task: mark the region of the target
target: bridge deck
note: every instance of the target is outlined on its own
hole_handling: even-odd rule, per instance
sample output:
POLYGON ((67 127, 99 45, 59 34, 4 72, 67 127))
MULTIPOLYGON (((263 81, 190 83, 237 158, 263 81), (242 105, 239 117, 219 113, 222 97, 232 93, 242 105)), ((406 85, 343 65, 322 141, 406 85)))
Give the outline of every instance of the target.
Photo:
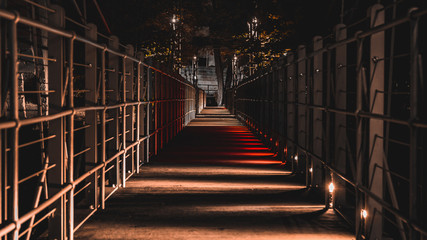
POLYGON ((352 233, 340 219, 330 210, 325 212, 320 201, 314 200, 310 193, 282 168, 265 146, 234 118, 224 117, 226 110, 210 108, 201 113, 204 117, 195 119, 183 131, 160 155, 156 161, 142 168, 142 173, 130 179, 126 189, 120 189, 117 194, 108 201, 105 211, 99 212, 76 232, 76 239, 327 239, 353 239, 352 233))

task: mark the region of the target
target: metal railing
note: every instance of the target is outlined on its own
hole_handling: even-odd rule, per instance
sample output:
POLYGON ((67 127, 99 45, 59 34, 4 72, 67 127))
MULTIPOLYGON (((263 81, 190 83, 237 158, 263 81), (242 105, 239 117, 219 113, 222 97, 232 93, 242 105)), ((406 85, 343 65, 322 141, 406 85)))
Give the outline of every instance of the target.
POLYGON ((311 46, 299 46, 297 50, 278 60, 269 68, 245 80, 234 88, 227 90, 227 107, 233 111, 239 119, 268 142, 288 164, 294 173, 304 176, 307 187, 324 189, 326 207, 331 207, 351 223, 355 230, 357 239, 381 239, 388 236, 403 239, 422 239, 427 237, 427 189, 425 140, 427 133, 427 117, 425 113, 426 96, 423 55, 427 48, 425 42, 421 42, 426 33, 420 26, 425 26, 427 10, 411 8, 406 16, 396 17, 397 4, 387 8, 377 4, 370 8, 368 16, 355 24, 348 26, 340 24, 335 27, 334 39, 315 37, 311 46))
POLYGON ((72 31, 65 30, 66 17, 63 8, 54 5, 41 8, 49 13, 47 23, 43 23, 0 8, 0 20, 2 24, 2 37, 1 59, 0 132, 1 168, 0 239, 29 239, 36 226, 45 224, 50 239, 73 239, 73 234, 92 215, 99 209, 104 209, 106 200, 120 187, 126 187, 126 179, 139 172, 142 164, 146 163, 195 117, 196 111, 204 102, 205 92, 196 89, 179 75, 172 75, 144 62, 140 52, 135 55, 132 45, 125 46, 126 52, 121 52, 118 37, 108 37, 108 44, 97 43, 98 32, 95 25, 89 24, 82 29, 86 36, 81 36, 72 31), (25 91, 20 82, 20 66, 24 57, 42 62, 44 78, 49 79, 47 90, 25 91), (47 39, 47 49, 42 56, 21 54, 20 33, 30 27, 47 39), (24 110, 20 95, 38 94, 37 113, 29 117, 22 116, 24 110), (30 207, 24 205, 27 201, 29 187, 34 197, 30 207), (27 142, 23 141, 34 134, 33 140, 27 142), (41 95, 49 101, 41 102, 41 95), (38 158, 41 163, 34 163, 38 158))

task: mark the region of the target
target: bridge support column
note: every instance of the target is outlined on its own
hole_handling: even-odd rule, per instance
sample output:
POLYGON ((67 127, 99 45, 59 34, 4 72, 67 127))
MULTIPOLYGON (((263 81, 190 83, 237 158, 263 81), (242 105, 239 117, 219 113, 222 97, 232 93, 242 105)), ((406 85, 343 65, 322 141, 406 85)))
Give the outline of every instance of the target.
MULTIPOLYGON (((60 112, 64 106, 65 93, 64 74, 64 66, 65 62, 64 49, 65 40, 61 36, 50 33, 48 35, 48 51, 49 57, 56 59, 56 61, 49 61, 48 68, 48 77, 51 81, 49 83, 49 88, 56 92, 49 97, 49 114, 51 115, 60 112)), ((60 191, 66 180, 66 167, 65 136, 65 118, 59 118, 49 122, 49 136, 55 135, 56 137, 48 141, 48 156, 50 163, 57 165, 48 172, 49 197, 53 196, 60 191)), ((66 199, 64 195, 50 208, 56 210, 53 216, 49 220, 49 238, 52 239, 64 240, 66 237, 66 209, 66 199)), ((63 8, 53 4, 50 8, 54 9, 55 13, 50 14, 48 20, 50 25, 60 28, 65 28, 65 12, 63 8)))
MULTIPOLYGON (((312 99, 313 105, 319 106, 323 106, 323 53, 318 53, 313 56, 313 72, 312 95, 312 99)), ((317 156, 323 158, 323 111, 319 109, 314 108, 312 115, 312 143, 313 153, 317 156)), ((323 171, 321 162, 315 158, 311 158, 311 183, 312 187, 319 187, 324 188, 324 185, 322 181, 323 177, 323 171)), ((313 38, 314 46, 313 52, 315 52, 323 47, 323 40, 319 35, 313 38)))
MULTIPOLYGON (((85 68, 85 89, 89 90, 89 92, 85 93, 85 101, 87 106, 92 105, 96 105, 98 101, 97 82, 97 48, 85 43, 85 63, 93 66, 89 68, 85 68)), ((90 125, 90 127, 85 129, 85 146, 91 149, 85 153, 85 170, 87 171, 93 168, 98 163, 97 138, 97 111, 87 111, 85 117, 86 125, 90 125)), ((99 193, 98 172, 95 172, 94 174, 87 178, 86 182, 90 184, 86 191, 86 199, 87 205, 92 207, 94 210, 98 208, 99 193)), ((95 42, 97 41, 97 28, 95 24, 88 24, 88 29, 86 31, 86 37, 95 42)))
MULTIPOLYGON (((369 96, 369 108, 372 114, 384 115, 384 82, 385 32, 383 31, 372 35, 370 41, 370 70, 368 86, 369 96)), ((373 194, 383 199, 383 181, 384 175, 382 170, 383 166, 384 152, 383 148, 384 128, 384 124, 383 120, 370 118, 369 123, 369 177, 368 186, 373 194)), ((383 225, 382 206, 374 200, 368 197, 366 207, 371 217, 368 219, 370 232, 368 238, 371 239, 382 239, 383 225)), ((369 14, 371 21, 371 28, 385 24, 385 19, 384 8, 381 4, 376 4, 369 9, 369 14)))
MULTIPOLYGON (((108 99, 108 103, 112 105, 118 104, 120 100, 119 83, 119 56, 112 54, 108 54, 108 93, 107 97, 108 99)), ((108 137, 114 137, 114 141, 110 141, 108 145, 108 149, 115 149, 114 153, 120 150, 120 140, 119 135, 120 131, 119 124, 119 114, 120 108, 115 108, 117 109, 109 110, 109 118, 112 118, 112 121, 108 123, 108 137)), ((111 172, 110 177, 110 184, 116 184, 116 188, 121 185, 120 158, 121 157, 117 157, 115 163, 113 163, 115 166, 115 173, 111 172)), ((111 36, 108 44, 111 49, 115 50, 119 50, 119 39, 115 36, 111 36)))
MULTIPOLYGON (((356 126, 357 130, 356 135, 356 183, 363 187, 365 181, 364 174, 365 173, 364 166, 365 160, 367 159, 366 148, 367 142, 366 135, 364 131, 366 128, 366 122, 363 118, 357 117, 356 120, 356 126)), ((363 81, 365 80, 363 76, 364 72, 364 69, 362 65, 363 53, 363 40, 359 39, 357 42, 357 54, 356 71, 357 75, 356 94, 356 112, 366 111, 366 102, 364 105, 364 97, 367 96, 367 92, 362 85, 364 85, 363 81)), ((364 194, 356 189, 355 194, 356 192, 355 226, 355 230, 356 236, 361 236, 364 231, 364 220, 361 216, 361 209, 365 209, 365 201, 364 194)), ((355 35, 362 33, 359 30, 355 35)))
MULTIPOLYGON (((347 45, 341 45, 335 49, 335 64, 334 68, 335 74, 335 80, 332 90, 335 89, 334 96, 335 104, 335 108, 343 111, 347 111, 347 45)), ((352 163, 348 164, 349 157, 347 145, 348 140, 347 137, 347 115, 339 113, 334 113, 335 117, 334 138, 335 142, 334 155, 333 159, 338 170, 343 174, 347 174, 347 169, 352 163)), ((346 207, 346 197, 347 191, 346 187, 347 183, 340 178, 335 178, 334 184, 336 185, 334 197, 334 207, 339 210, 346 207)), ((344 24, 338 24, 335 27, 336 42, 347 39, 347 31, 344 24)))
MULTIPOLYGON (((420 81, 424 81, 422 74, 422 60, 419 47, 419 26, 420 18, 412 18, 410 24, 410 92, 411 96, 410 103, 410 117, 411 121, 422 119, 422 113, 425 102, 420 98, 423 94, 424 87, 420 81)), ((418 170, 422 165, 420 160, 422 155, 418 150, 419 144, 419 136, 421 131, 414 126, 410 126, 410 159, 409 182, 410 186, 409 193, 410 198, 409 207, 409 217, 411 221, 418 222, 423 215, 418 213, 426 209, 418 208, 426 204, 420 204, 419 195, 419 183, 422 178, 418 175, 422 172, 418 170)), ((418 232, 411 228, 410 233, 410 240, 419 239, 420 235, 418 232)), ((417 8, 413 8, 408 12, 412 12, 418 10, 417 8)), ((421 196, 422 199, 425 196, 421 196)))

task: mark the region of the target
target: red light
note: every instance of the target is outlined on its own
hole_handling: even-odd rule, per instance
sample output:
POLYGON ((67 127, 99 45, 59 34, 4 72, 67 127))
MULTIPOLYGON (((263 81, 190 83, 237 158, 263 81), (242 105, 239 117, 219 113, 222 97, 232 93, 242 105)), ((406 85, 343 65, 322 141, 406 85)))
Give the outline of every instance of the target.
POLYGON ((273 141, 273 138, 270 138, 270 141, 273 141))

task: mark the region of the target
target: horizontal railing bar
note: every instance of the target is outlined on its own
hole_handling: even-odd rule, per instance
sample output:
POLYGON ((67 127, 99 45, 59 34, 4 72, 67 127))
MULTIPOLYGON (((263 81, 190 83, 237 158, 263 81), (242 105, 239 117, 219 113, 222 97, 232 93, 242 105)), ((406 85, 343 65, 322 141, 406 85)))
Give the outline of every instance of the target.
POLYGON ((115 166, 116 165, 113 165, 111 166, 107 169, 105 171, 106 173, 113 169, 115 166))
POLYGON ((91 29, 87 26, 74 20, 71 18, 65 16, 65 20, 66 20, 74 24, 83 28, 87 30, 89 30, 91 29))
MULTIPOLYGON (((92 64, 86 64, 73 62, 73 65, 82 67, 91 68, 93 67, 92 64)), ((69 64, 68 61, 65 61, 66 64, 69 64)))
POLYGON ((73 232, 76 232, 90 217, 99 209, 95 207, 80 223, 76 226, 74 227, 73 232))
POLYGON ((55 213, 56 209, 57 208, 54 208, 37 221, 34 223, 33 223, 32 227, 27 228, 27 229, 19 234, 19 238, 20 238, 24 235, 29 231, 34 228, 43 221, 47 218, 51 216, 55 213))
POLYGON ((116 138, 115 137, 114 135, 113 137, 111 137, 105 140, 105 144, 106 143, 116 138))
POLYGON ((109 199, 118 189, 118 186, 116 186, 112 191, 112 192, 108 194, 105 198, 105 201, 109 199))
POLYGON ((51 165, 45 169, 43 169, 26 177, 20 180, 19 181, 18 183, 20 184, 34 177, 38 176, 43 173, 55 167, 56 165, 57 164, 53 164, 51 165))
MULTIPOLYGON (((90 124, 88 124, 81 127, 77 128, 76 129, 75 127, 74 132, 77 132, 84 129, 89 128, 93 125, 90 124)), ((67 131, 66 133, 68 133, 67 131)))
POLYGON ((87 148, 75 154, 74 153, 74 157, 76 157, 82 154, 91 150, 91 147, 87 147, 87 148))
POLYGON ((23 1, 39 8, 47 11, 51 13, 55 13, 56 12, 55 10, 42 5, 37 3, 30 0, 23 0, 23 1))
POLYGON ((24 91, 18 91, 18 94, 40 94, 38 93, 42 94, 55 93, 55 90, 28 90, 24 91))
POLYGON ((73 188, 72 184, 66 184, 61 190, 45 201, 40 205, 36 208, 28 212, 22 216, 16 221, 18 222, 13 222, 8 224, 4 227, 0 229, 0 237, 4 236, 10 232, 18 228, 24 223, 51 205, 60 198, 73 188))
POLYGON ((88 182, 87 184, 77 191, 75 192, 73 196, 76 196, 77 195, 85 189, 92 184, 92 182, 88 182))
MULTIPOLYGON (((44 57, 37 56, 31 55, 20 53, 18 53, 18 56, 21 57, 34 59, 45 60, 53 62, 56 62, 56 59, 44 57)), ((9 52, 6 52, 6 54, 9 54, 9 52)))
MULTIPOLYGON (((29 142, 19 145, 18 148, 22 148, 36 143, 42 142, 47 140, 52 139, 56 137, 56 135, 52 135, 44 138, 39 139, 29 142)), ((10 152, 10 149, 9 150, 10 152)))
POLYGON ((125 179, 126 181, 135 174, 135 172, 131 172, 125 179))

